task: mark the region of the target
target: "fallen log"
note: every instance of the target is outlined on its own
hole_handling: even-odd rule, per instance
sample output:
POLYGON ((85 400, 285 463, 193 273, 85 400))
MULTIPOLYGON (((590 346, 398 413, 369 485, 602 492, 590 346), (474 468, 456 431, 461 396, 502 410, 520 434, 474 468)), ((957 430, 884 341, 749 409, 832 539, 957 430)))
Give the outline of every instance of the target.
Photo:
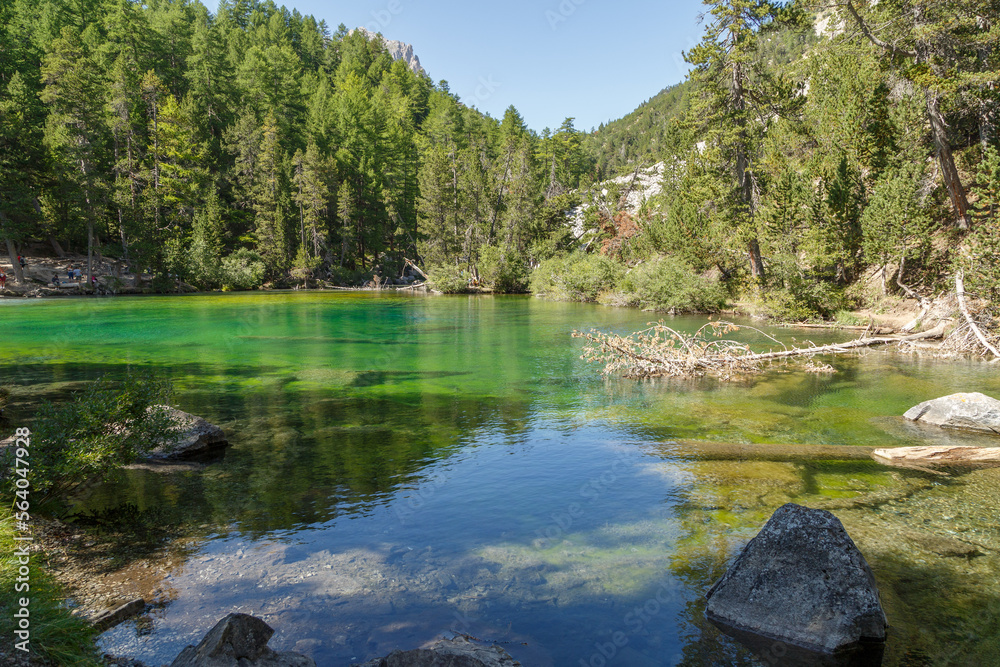
POLYGON ((732 443, 682 439, 661 444, 658 449, 661 454, 668 458, 723 461, 755 460, 759 461, 790 462, 809 460, 842 461, 851 460, 871 460, 874 448, 870 446, 850 445, 784 444, 760 443, 732 443))
MULTIPOLYGON (((779 324, 783 328, 794 328, 817 329, 833 330, 856 331, 867 332, 872 331, 874 325, 844 325, 833 323, 801 323, 788 322, 779 324)), ((882 333, 887 334, 892 333, 893 329, 885 326, 874 326, 874 333, 877 335, 882 333)))
POLYGON ((425 272, 418 267, 414 261, 403 257, 404 261, 404 267, 408 266, 425 279, 426 282, 429 278, 425 272))
POLYGON ((863 337, 842 343, 805 347, 787 347, 769 335, 757 329, 720 321, 709 322, 692 335, 683 334, 659 322, 645 330, 626 336, 621 336, 594 331, 588 333, 574 332, 573 336, 587 339, 590 344, 585 346, 583 358, 588 361, 605 362, 604 374, 610 374, 621 370, 626 377, 699 376, 710 373, 727 380, 736 375, 759 372, 767 362, 798 357, 810 358, 819 354, 835 354, 868 347, 942 338, 950 322, 943 319, 938 325, 929 331, 898 337, 863 337), (711 340, 706 333, 710 329, 717 335, 740 330, 745 329, 761 334, 784 348, 765 352, 753 352, 747 344, 723 339, 711 340))
POLYGON ((914 446, 885 449, 877 449, 872 452, 872 456, 875 460, 889 465, 910 466, 944 465, 948 466, 963 465, 1000 465, 1000 447, 946 446, 914 446))
POLYGON ((795 356, 845 352, 849 350, 880 345, 942 338, 948 326, 948 321, 943 321, 934 328, 925 332, 899 337, 887 337, 861 338, 846 342, 807 348, 794 348, 779 351, 746 355, 745 359, 752 361, 777 359, 795 356))

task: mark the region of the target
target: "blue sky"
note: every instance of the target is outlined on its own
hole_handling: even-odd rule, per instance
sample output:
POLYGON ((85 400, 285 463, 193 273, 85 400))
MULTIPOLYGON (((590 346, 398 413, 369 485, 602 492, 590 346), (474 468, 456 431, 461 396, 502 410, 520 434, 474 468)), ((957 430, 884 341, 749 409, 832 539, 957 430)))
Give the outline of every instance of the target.
POLYGON ((445 79, 463 102, 499 118, 512 103, 532 129, 557 128, 566 117, 574 116, 577 129, 587 130, 609 120, 620 118, 667 86, 683 80, 687 70, 681 54, 699 42, 703 27, 697 20, 704 7, 699 0, 674 2, 586 0, 506 0, 502 2, 477 2, 473 0, 279 0, 275 2, 327 21, 332 33, 341 22, 349 28, 362 26, 383 32, 384 37, 410 43, 433 80, 445 79))

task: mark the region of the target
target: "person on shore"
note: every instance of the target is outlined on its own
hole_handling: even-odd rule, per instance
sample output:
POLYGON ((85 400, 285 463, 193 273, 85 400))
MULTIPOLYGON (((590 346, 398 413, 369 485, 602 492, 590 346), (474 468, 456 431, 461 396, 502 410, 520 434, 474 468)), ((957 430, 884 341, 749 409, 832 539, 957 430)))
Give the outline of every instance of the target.
POLYGON ((53 273, 53 277, 52 280, 53 286, 57 288, 61 285, 58 273, 53 273))
POLYGON ((66 270, 68 280, 72 280, 74 278, 74 274, 73 267, 69 265, 66 270))
POLYGON ((82 273, 80 269, 76 268, 74 271, 74 275, 75 279, 79 281, 82 277, 82 273))
POLYGON ((18 256, 18 261, 22 269, 23 270, 26 266, 26 261, 23 256, 19 255, 18 256))
POLYGON ((7 276, 5 272, 1 269, 0 270, 0 290, 5 290, 7 276))

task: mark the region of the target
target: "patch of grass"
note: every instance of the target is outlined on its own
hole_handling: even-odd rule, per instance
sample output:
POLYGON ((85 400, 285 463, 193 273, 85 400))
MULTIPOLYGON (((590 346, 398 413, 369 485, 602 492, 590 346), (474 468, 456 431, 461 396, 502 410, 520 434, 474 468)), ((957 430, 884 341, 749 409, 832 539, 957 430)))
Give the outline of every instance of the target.
POLYGON ((866 326, 869 322, 867 319, 849 310, 839 310, 834 313, 833 319, 836 324, 847 326, 866 326))
MULTIPOLYGON (((15 586, 18 582, 20 563, 14 554, 19 545, 15 540, 14 518, 10 509, 4 506, 0 511, 0 635, 7 641, 14 637, 15 621, 13 615, 20 607, 19 598, 29 598, 29 656, 63 667, 95 667, 102 664, 94 641, 98 633, 85 620, 71 615, 60 587, 53 577, 37 564, 40 554, 32 553, 29 564, 28 591, 16 591, 15 586)), ((16 649, 9 645, 12 652, 16 649)))

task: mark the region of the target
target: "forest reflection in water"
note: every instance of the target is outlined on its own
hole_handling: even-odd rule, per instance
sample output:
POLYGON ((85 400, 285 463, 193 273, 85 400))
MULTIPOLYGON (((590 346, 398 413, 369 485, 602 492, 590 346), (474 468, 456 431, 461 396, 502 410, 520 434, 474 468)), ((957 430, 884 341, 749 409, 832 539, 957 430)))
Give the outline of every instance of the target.
MULTIPOLYGON (((223 460, 201 469, 160 474, 134 469, 81 501, 89 511, 132 502, 184 547, 184 558, 168 573, 151 623, 122 625, 102 637, 104 649, 162 664, 231 610, 260 614, 277 630, 272 647, 308 653, 322 665, 346 664, 455 631, 500 641, 525 664, 761 664, 762 660, 705 621, 703 595, 774 509, 789 501, 832 510, 843 522, 875 570, 892 627, 884 664, 993 664, 1000 620, 995 499, 1000 482, 995 471, 951 471, 948 476, 885 468, 865 459, 697 457, 671 444, 689 441, 875 447, 909 443, 914 436, 895 417, 920 400, 961 390, 1000 394, 1000 382, 986 369, 968 362, 944 362, 874 353, 835 359, 833 376, 775 371, 747 382, 724 385, 710 380, 636 382, 602 378, 582 361, 570 331, 595 327, 625 332, 644 327, 648 313, 517 298, 405 298, 396 296, 275 294, 108 300, 81 312, 73 301, 19 309, 0 363, 22 390, 10 411, 25 417, 33 399, 64 395, 85 380, 137 366, 156 368, 174 379, 178 406, 224 426, 234 443, 223 460), (978 556, 941 556, 948 539, 977 544, 978 556), (67 336, 55 323, 85 317, 67 336)), ((674 318, 670 326, 695 328, 701 320, 674 318)))

